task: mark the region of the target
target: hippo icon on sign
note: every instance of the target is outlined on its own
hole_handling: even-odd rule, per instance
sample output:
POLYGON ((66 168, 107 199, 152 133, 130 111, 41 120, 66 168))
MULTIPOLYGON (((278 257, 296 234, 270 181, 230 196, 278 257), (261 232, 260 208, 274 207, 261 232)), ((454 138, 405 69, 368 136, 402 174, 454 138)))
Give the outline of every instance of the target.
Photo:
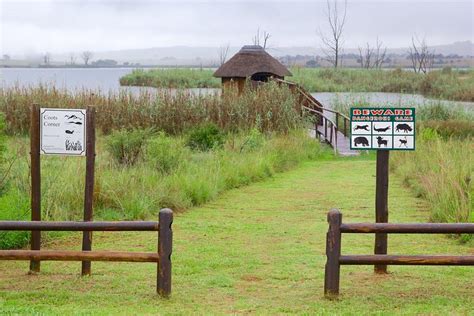
POLYGON ((363 145, 361 146, 365 147, 369 146, 369 143, 367 138, 365 137, 358 137, 354 138, 354 147, 358 147, 358 145, 363 145))
POLYGON ((406 133, 411 132, 413 130, 411 126, 405 123, 401 123, 396 125, 396 131, 399 132, 397 131, 402 131, 406 133))

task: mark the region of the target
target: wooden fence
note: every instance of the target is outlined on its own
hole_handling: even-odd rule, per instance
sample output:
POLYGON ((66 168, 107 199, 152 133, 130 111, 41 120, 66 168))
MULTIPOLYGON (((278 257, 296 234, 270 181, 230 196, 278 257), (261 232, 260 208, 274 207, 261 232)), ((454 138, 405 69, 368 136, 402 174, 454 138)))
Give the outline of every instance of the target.
POLYGON ((29 222, 23 221, 0 221, 0 231, 30 231, 34 232, 47 231, 80 231, 84 232, 101 231, 154 231, 158 232, 158 253, 94 251, 67 251, 45 250, 0 250, 0 260, 33 260, 38 262, 43 261, 104 261, 127 262, 150 262, 157 263, 157 291, 160 296, 167 297, 171 294, 171 272, 172 232, 173 212, 169 209, 162 209, 159 213, 159 222, 145 221, 121 222, 49 222, 33 221, 29 222))
POLYGON ((342 224, 342 214, 337 210, 331 210, 328 214, 329 229, 327 234, 326 247, 327 262, 325 268, 325 279, 324 290, 325 296, 330 298, 339 296, 340 270, 340 265, 378 265, 382 264, 397 265, 451 265, 470 266, 474 265, 474 256, 458 256, 440 255, 436 256, 420 255, 406 256, 408 255, 341 255, 341 241, 342 233, 371 233, 388 234, 392 233, 405 234, 474 234, 474 224, 465 223, 449 224, 427 223, 409 223, 405 224, 383 223, 360 223, 342 224))

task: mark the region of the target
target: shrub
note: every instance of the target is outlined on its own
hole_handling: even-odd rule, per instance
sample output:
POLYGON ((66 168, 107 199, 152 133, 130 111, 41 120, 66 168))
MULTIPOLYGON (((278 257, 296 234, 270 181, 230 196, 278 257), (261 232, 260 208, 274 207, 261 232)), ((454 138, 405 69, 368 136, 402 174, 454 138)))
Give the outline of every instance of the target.
POLYGON ((169 173, 174 170, 187 159, 190 154, 188 150, 184 145, 182 140, 180 139, 167 136, 163 133, 159 133, 156 137, 154 137, 148 142, 146 151, 147 155, 147 161, 151 163, 153 167, 164 173, 169 173))
POLYGON ((257 149, 264 145, 265 140, 264 135, 257 129, 255 128, 250 131, 248 137, 246 137, 244 141, 240 147, 240 152, 248 151, 252 151, 257 149))
POLYGON ((114 132, 106 138, 106 147, 109 152, 116 162, 122 165, 133 165, 142 157, 146 142, 151 133, 151 129, 140 129, 126 130, 124 129, 114 132))
POLYGON ((188 136, 187 145, 191 148, 195 150, 207 151, 211 149, 221 147, 224 142, 224 135, 216 125, 212 123, 208 123, 197 127, 192 130, 188 136))
POLYGON ((452 72, 452 67, 448 66, 446 66, 442 68, 442 74, 451 74, 452 72))

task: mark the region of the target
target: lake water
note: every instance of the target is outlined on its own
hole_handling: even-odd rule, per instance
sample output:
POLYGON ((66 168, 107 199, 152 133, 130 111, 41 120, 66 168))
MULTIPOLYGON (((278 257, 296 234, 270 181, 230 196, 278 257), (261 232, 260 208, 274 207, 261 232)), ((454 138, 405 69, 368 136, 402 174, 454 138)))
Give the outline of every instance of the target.
MULTIPOLYGON (((62 88, 72 91, 86 89, 98 90, 104 93, 124 91, 131 91, 138 94, 141 90, 156 91, 154 88, 138 87, 121 87, 119 83, 119 78, 133 71, 133 68, 90 68, 86 69, 82 68, 0 68, 0 87, 11 87, 16 85, 23 86, 36 86, 40 84, 53 84, 58 88, 62 88)), ((370 93, 366 92, 362 93, 312 93, 312 95, 322 103, 330 107, 336 102, 351 103, 355 101, 362 101, 371 105, 387 105, 398 106, 431 104, 437 102, 420 95, 393 93, 370 93)), ((187 89, 191 92, 198 95, 219 92, 221 89, 187 89)), ((461 102, 443 101, 443 103, 460 105, 466 108, 474 109, 474 102, 461 102)))

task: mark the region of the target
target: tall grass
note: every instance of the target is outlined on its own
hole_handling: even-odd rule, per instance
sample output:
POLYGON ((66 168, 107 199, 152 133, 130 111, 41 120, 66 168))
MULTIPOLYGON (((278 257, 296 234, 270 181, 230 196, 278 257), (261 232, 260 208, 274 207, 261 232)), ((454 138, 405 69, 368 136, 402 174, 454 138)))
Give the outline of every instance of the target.
MULTIPOLYGON (((270 177, 277 173, 293 168, 301 162, 332 154, 302 130, 283 135, 268 135, 260 134, 259 146, 248 146, 249 138, 256 138, 252 133, 229 134, 222 148, 206 152, 192 151, 185 147, 183 137, 171 137, 160 134, 151 137, 147 142, 146 154, 133 165, 125 166, 115 161, 105 147, 105 137, 98 137, 96 168, 96 184, 94 194, 94 202, 97 218, 110 219, 143 219, 155 215, 160 208, 169 207, 179 211, 212 200, 221 192, 270 177), (177 157, 177 161, 170 161, 168 157, 177 157)), ((81 198, 83 194, 85 165, 82 159, 74 157, 45 156, 42 160, 42 213, 44 220, 80 220, 83 207, 81 198)), ((9 176, 7 198, 0 201, 0 210, 10 209, 4 216, 13 219, 23 218, 25 208, 24 201, 29 197, 28 141, 27 137, 10 137, 9 147, 13 148, 17 158, 9 176)))
POLYGON ((298 83, 311 92, 383 92, 406 93, 416 93, 431 97, 450 100, 465 101, 474 101, 474 71, 433 71, 425 75, 399 69, 393 70, 373 70, 351 69, 322 69, 300 68, 292 68, 293 77, 290 79, 298 83))
POLYGON ((29 127, 29 108, 32 103, 38 103, 44 107, 83 108, 88 105, 97 105, 97 126, 105 135, 113 130, 125 128, 152 128, 163 131, 169 134, 177 135, 187 131, 192 127, 205 122, 212 122, 225 131, 249 130, 253 128, 257 128, 262 131, 276 131, 285 132, 300 126, 301 118, 299 114, 297 101, 289 89, 273 84, 269 84, 254 90, 249 89, 242 95, 237 98, 236 91, 229 91, 221 96, 216 95, 196 96, 182 90, 174 94, 168 91, 151 92, 143 91, 138 95, 129 92, 111 93, 104 95, 100 91, 84 90, 73 94, 53 87, 42 86, 34 88, 24 88, 0 89, 0 111, 6 114, 6 129, 9 134, 26 134, 29 127))
POLYGON ((148 70, 138 69, 120 78, 120 84, 126 86, 145 86, 163 88, 220 88, 220 79, 213 77, 213 70, 207 69, 156 69, 148 70))
POLYGON ((474 222, 473 207, 473 201, 474 187, 473 183, 474 169, 474 143, 472 138, 462 140, 456 139, 443 140, 430 129, 424 129, 418 137, 416 152, 397 152, 392 155, 391 164, 395 173, 402 177, 403 181, 412 188, 417 195, 427 200, 430 206, 431 220, 438 222, 474 222))

